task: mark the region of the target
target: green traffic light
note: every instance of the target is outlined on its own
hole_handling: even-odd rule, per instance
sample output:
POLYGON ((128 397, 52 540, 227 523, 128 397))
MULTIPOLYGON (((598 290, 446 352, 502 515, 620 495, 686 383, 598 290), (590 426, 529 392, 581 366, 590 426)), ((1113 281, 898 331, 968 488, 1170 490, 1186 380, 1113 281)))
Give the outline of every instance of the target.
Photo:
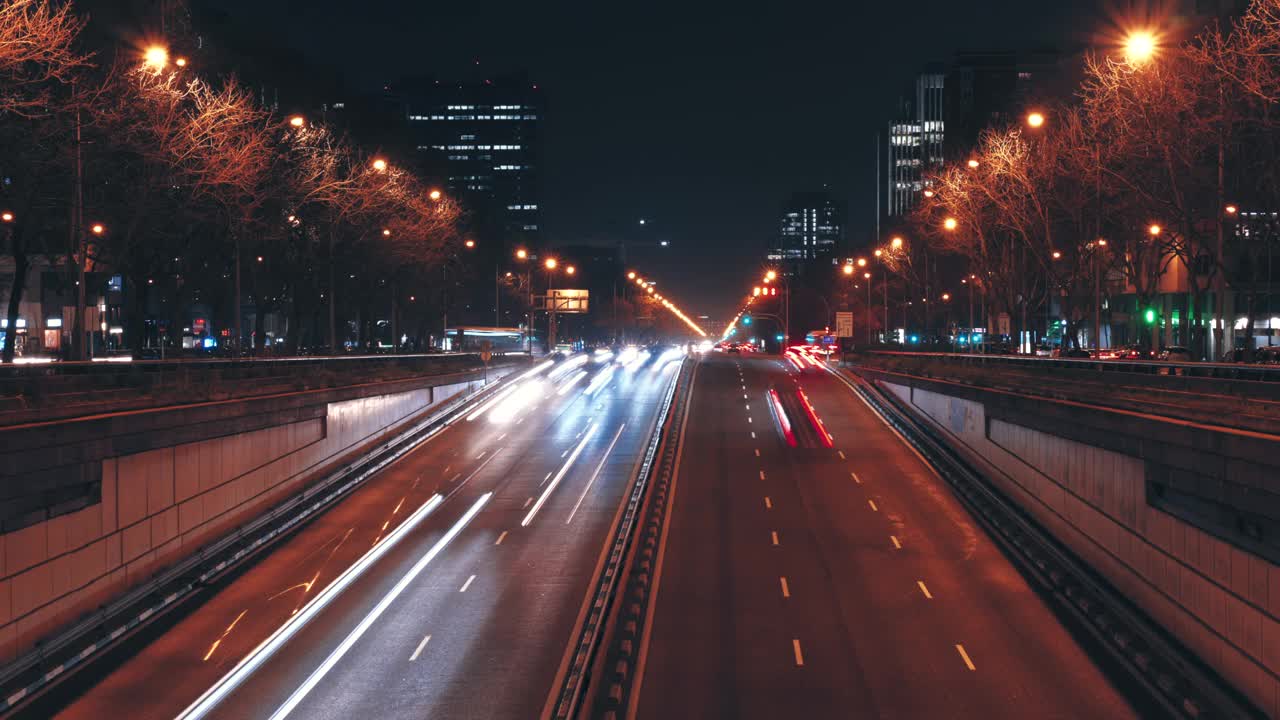
POLYGON ((1147 324, 1152 324, 1155 322, 1156 316, 1154 309, 1148 308, 1145 313, 1145 320, 1147 324))

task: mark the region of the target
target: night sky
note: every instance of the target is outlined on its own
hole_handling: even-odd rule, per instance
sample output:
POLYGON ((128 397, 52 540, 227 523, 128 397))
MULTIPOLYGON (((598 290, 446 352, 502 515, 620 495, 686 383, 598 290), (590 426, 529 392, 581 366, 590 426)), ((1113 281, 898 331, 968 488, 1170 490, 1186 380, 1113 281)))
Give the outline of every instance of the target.
POLYGON ((873 2, 680 4, 663 8, 650 4, 590 3, 480 2, 462 3, 377 0, 269 3, 258 0, 205 0, 229 12, 236 25, 269 29, 271 36, 319 66, 337 68, 352 87, 369 88, 421 73, 447 79, 523 70, 545 90, 548 107, 543 162, 545 224, 552 243, 606 242, 648 217, 653 232, 671 240, 671 248, 633 252, 636 268, 655 277, 688 312, 724 318, 761 266, 764 244, 774 231, 781 205, 791 191, 828 188, 848 206, 851 239, 864 237, 874 220, 873 134, 884 125, 913 74, 926 62, 944 60, 958 49, 1018 49, 1084 44, 1107 20, 1088 3, 1051 3, 1038 0, 873 2))

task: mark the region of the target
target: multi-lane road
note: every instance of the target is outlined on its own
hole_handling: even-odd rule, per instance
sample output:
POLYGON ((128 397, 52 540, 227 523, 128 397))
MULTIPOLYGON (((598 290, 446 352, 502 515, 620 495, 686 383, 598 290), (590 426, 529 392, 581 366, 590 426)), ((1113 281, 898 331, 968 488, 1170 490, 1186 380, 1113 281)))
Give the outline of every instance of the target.
POLYGON ((161 633, 132 649, 124 661, 98 677, 80 677, 84 692, 70 699, 66 688, 57 689, 29 712, 71 718, 266 718, 440 717, 537 718, 548 703, 572 634, 628 484, 649 440, 662 399, 676 376, 680 358, 593 358, 571 368, 566 361, 508 385, 517 389, 465 416, 371 480, 161 633))
POLYGON ((698 367, 665 540, 656 569, 649 637, 642 643, 633 708, 639 718, 709 717, 1042 718, 1125 718, 1136 713, 921 459, 833 374, 807 365, 803 375, 778 357, 714 355, 698 367), (783 417, 791 427, 794 448, 785 435, 783 417))
MULTIPOLYGON (((680 363, 675 353, 659 358, 580 356, 507 382, 507 389, 473 408, 181 616, 135 640, 117 658, 42 699, 28 713, 74 718, 349 718, 354 717, 545 718, 607 543, 680 363)), ((711 354, 696 363, 668 521, 660 548, 629 716, 659 719, 693 717, 1133 717, 1136 711, 921 459, 833 372, 768 356, 711 354)))

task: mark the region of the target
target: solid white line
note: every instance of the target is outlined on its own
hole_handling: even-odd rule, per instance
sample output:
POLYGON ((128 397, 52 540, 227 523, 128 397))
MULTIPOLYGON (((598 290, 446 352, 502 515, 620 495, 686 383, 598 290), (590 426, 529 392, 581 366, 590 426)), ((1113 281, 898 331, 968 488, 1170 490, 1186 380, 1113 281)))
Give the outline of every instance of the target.
POLYGON ((845 455, 844 455, 843 451, 838 451, 838 453, 841 459, 846 459, 845 455))
POLYGON ((800 641, 797 639, 793 639, 793 649, 795 662, 796 666, 804 666, 804 661, 803 654, 801 648, 800 641))
POLYGON ((849 473, 851 474, 852 478, 856 484, 861 484, 861 482, 857 474, 853 472, 849 473))
POLYGON ((961 644, 955 644, 956 648, 969 670, 973 671, 977 670, 964 648, 961 644))
POLYGON ((587 431, 583 438, 573 451, 569 458, 546 488, 521 522, 522 526, 527 527, 550 495, 572 466, 585 446, 591 439, 598 427, 598 423, 592 425, 587 431))
POLYGON ((924 595, 928 599, 933 599, 933 597, 926 586, 922 581, 917 581, 918 586, 924 595))
POLYGON ((206 716, 228 695, 251 675, 330 602, 437 507, 444 501, 441 495, 435 493, 429 500, 327 586, 300 610, 248 654, 230 671, 178 715, 179 720, 192 720, 206 716))
POLYGON ((779 539, 777 531, 771 531, 771 538, 773 546, 779 546, 779 539))
POLYGON ((509 532, 504 530, 498 537, 494 544, 496 545, 500 545, 509 532))
POLYGON ((468 588, 471 584, 476 578, 476 574, 472 574, 463 584, 459 591, 461 593, 465 593, 468 588))
POLYGON ((626 425, 624 422, 619 428, 613 439, 574 506, 564 524, 569 524, 587 495, 610 455, 626 425))
POLYGON ((790 594, 786 576, 779 577, 781 586, 782 596, 785 598, 789 598, 790 594))
POLYGON ((341 659, 360 638, 444 548, 458 535, 483 507, 492 496, 492 491, 481 496, 464 515, 395 585, 343 641, 289 698, 271 715, 271 720, 284 720, 341 659))
POLYGON ((874 500, 868 500, 869 504, 872 510, 878 512, 878 508, 874 500))
POLYGON ((901 549, 902 545, 896 536, 890 536, 891 540, 896 550, 897 549, 901 549))
POLYGON ((427 634, 421 641, 409 659, 410 662, 415 661, 419 656, 431 638, 431 634, 427 634))
POLYGON ((771 500, 767 495, 764 499, 765 504, 766 508, 770 509, 772 508, 772 504, 771 500))

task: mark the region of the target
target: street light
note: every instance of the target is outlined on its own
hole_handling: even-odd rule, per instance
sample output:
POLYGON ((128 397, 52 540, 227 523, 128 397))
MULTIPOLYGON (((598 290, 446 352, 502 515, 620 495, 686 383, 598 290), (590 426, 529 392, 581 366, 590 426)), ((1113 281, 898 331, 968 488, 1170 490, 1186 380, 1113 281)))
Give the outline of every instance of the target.
POLYGON ((1234 205, 1227 205, 1225 208, 1225 212, 1229 215, 1234 215, 1238 212, 1238 208, 1234 205))
POLYGON ((633 271, 629 272, 628 271, 627 278, 630 280, 634 280, 636 277, 636 273, 633 271))
POLYGON ((289 119, 289 124, 293 127, 297 128, 301 128, 305 126, 305 118, 299 115, 295 115, 289 119))
POLYGON ((846 264, 841 268, 845 275, 852 275, 854 272, 854 266, 851 264, 846 264))
POLYGON ((927 189, 923 191, 923 194, 926 198, 930 198, 934 197, 935 193, 932 189, 927 189))
POLYGON ((385 171, 387 168, 387 163, 384 159, 378 158, 372 162, 373 169, 379 172, 385 171))
POLYGON ((953 217, 947 217, 944 221, 944 228, 949 231, 954 231, 958 226, 958 221, 953 217))
POLYGON ((472 239, 468 239, 464 242, 465 248, 471 249, 476 247, 476 241, 472 239))
POLYGON ((1126 60, 1131 64, 1142 64, 1153 58, 1158 48, 1158 39, 1154 33, 1147 30, 1129 32, 1124 43, 1124 52, 1126 60))
POLYGON ((903 246, 904 242, 903 238, 899 237, 894 237, 891 241, 891 246, 894 250, 898 250, 903 246))
POLYGON ((966 163, 970 169, 977 169, 980 165, 979 161, 975 159, 971 159, 966 163))
POLYGON ((167 49, 161 46, 151 46, 146 49, 144 55, 144 61, 145 65, 159 71, 168 65, 169 55, 167 49))
POLYGON ((186 58, 179 57, 175 60, 175 64, 179 67, 184 67, 188 64, 186 58))
POLYGON ((874 256, 877 258, 881 258, 883 255, 883 250, 879 248, 878 248, 874 250, 874 256))
POLYGON ((1061 258, 1062 255, 1060 251, 1053 251, 1052 254, 1052 258, 1056 260, 1061 258))
POLYGON ((4 211, 0 216, 0 220, 6 223, 10 223, 14 220, 14 216, 12 212, 4 211))
POLYGON ((569 275, 572 275, 576 273, 576 266, 570 265, 565 268, 565 272, 569 275))
POLYGON ((384 228, 381 232, 384 237, 390 237, 392 233, 389 229, 384 228))
POLYGON ((92 234, 101 236, 105 231, 105 227, 101 224, 95 224, 90 227, 92 234))
POLYGON ((558 261, 554 258, 547 258, 544 263, 544 266, 549 270, 553 270, 558 266, 558 261))
POLYGON ((442 195, 441 191, 437 189, 432 189, 429 194, 429 198, 434 201, 437 201, 441 199, 442 195))
POLYGON ((867 263, 867 262, 866 258, 859 258, 858 257, 857 262, 858 267, 866 267, 867 263))
POLYGON ((767 281, 771 281, 777 278, 777 273, 773 270, 768 270, 765 276, 767 281))
POLYGON ((1041 128, 1045 123, 1046 119, 1044 114, 1040 112, 1032 112, 1028 114, 1026 121, 1029 127, 1036 129, 1041 128))
POLYGON ((1148 229, 1148 233, 1153 237, 1158 236, 1162 233, 1162 229, 1160 225, 1156 224, 1151 224, 1148 229))
POLYGON ((517 258, 521 260, 526 260, 528 257, 528 251, 522 248, 517 250, 515 254, 517 258))

